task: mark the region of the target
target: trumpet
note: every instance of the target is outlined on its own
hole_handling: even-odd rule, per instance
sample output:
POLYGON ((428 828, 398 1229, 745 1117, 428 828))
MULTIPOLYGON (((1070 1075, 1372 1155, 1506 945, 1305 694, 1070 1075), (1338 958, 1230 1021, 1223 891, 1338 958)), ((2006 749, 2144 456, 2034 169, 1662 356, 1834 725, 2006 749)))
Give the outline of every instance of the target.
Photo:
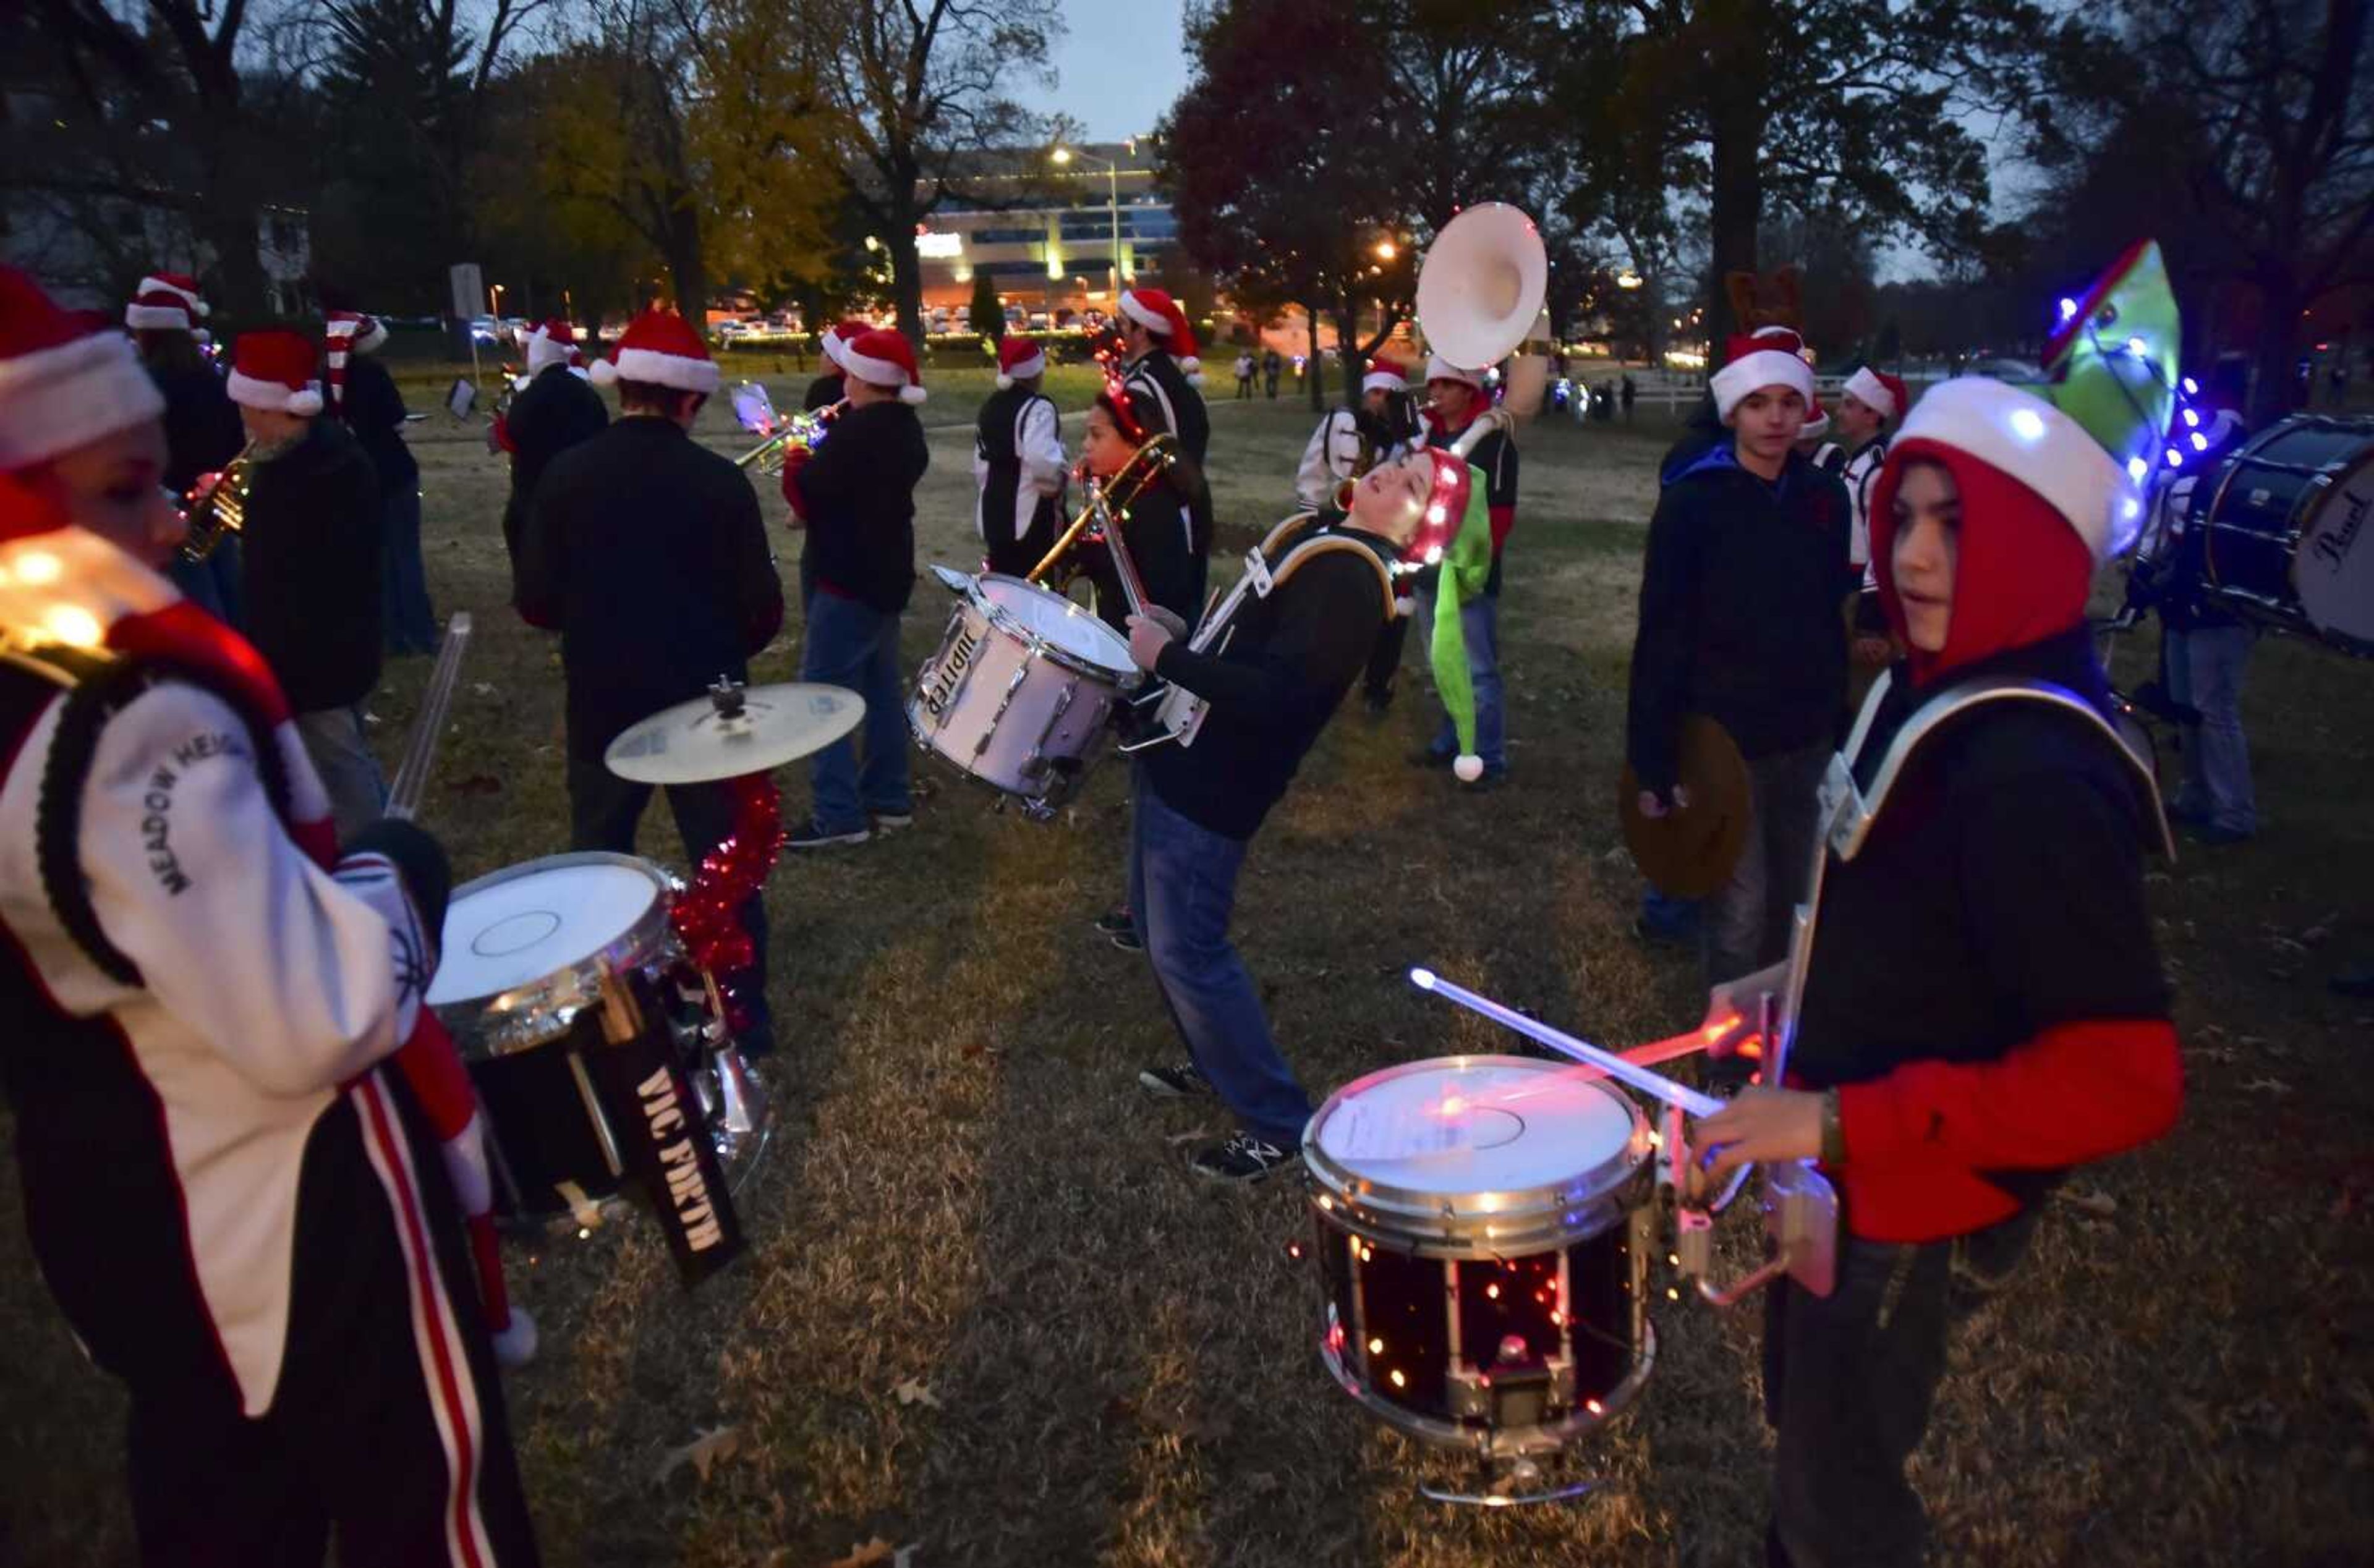
POLYGON ((1112 475, 1105 479, 1083 476, 1088 502, 1025 579, 1040 583, 1093 524, 1098 535, 1107 540, 1121 573, 1125 595, 1141 598, 1134 564, 1121 565, 1128 560, 1125 545, 1121 543, 1119 520, 1125 517, 1129 507, 1146 487, 1166 474, 1178 460, 1178 443, 1171 432, 1158 432, 1139 446, 1112 475))
POLYGON ((737 467, 779 475, 793 451, 812 451, 829 432, 830 424, 848 407, 846 400, 812 413, 778 415, 763 385, 746 381, 733 393, 732 402, 737 422, 767 439, 735 461, 737 467))
POLYGON ((186 533, 178 552, 182 559, 193 564, 206 561, 228 537, 240 533, 243 526, 244 509, 252 486, 252 459, 254 444, 252 440, 216 476, 210 488, 201 480, 185 499, 183 513, 186 533))

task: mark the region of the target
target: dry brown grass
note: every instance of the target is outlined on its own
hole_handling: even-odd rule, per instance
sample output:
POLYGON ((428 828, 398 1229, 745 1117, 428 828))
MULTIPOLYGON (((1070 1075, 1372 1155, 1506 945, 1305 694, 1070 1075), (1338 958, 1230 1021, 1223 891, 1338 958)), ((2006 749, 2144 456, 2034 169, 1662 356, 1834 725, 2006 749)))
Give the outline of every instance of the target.
MULTIPOLYGON (((912 1562, 1161 1568, 1477 1563, 1745 1563, 1757 1555, 1767 1448, 1757 1405, 1754 1318, 1667 1308, 1659 1368, 1640 1406, 1578 1463, 1608 1485, 1587 1504, 1527 1514, 1452 1514, 1414 1496, 1416 1474, 1453 1475, 1359 1415, 1315 1364, 1316 1293, 1282 1246, 1305 1228, 1296 1185, 1215 1193, 1185 1176, 1178 1138, 1221 1117, 1143 1103, 1134 1069, 1176 1053, 1146 974, 1086 930, 1118 890, 1122 777, 1109 766, 1067 822, 1035 827, 945 783, 911 833, 776 873, 774 996, 785 1036, 777 1145, 744 1206, 751 1254, 693 1296, 678 1289, 655 1235, 636 1225, 511 1259, 546 1350, 509 1388, 548 1560, 557 1564, 827 1564, 872 1539, 920 1546, 912 1562), (709 1472, 652 1480, 668 1452, 720 1426, 739 1441, 709 1472)), ((2374 1536, 2374 1305, 2365 1033, 2371 1007, 2330 997, 2321 982, 2345 948, 2368 946, 2369 671, 2280 643, 2258 660, 2249 705, 2271 829, 2254 848, 2189 854, 2153 891, 2178 982, 2192 1096, 2175 1137, 2080 1178, 2116 1211, 2057 1210, 2011 1297, 1966 1329, 1918 1471, 1947 1561, 1990 1563, 2363 1563, 2374 1536)), ((1506 608, 1514 785, 1468 801, 1402 762, 1432 717, 1417 685, 1385 723, 1341 716, 1252 854, 1236 927, 1293 1059, 1320 1090, 1382 1063, 1506 1043, 1398 981, 1420 959, 1610 1042, 1660 1036, 1697 1017, 1690 965, 1639 949, 1628 929, 1639 883, 1618 849, 1610 808, 1639 539, 1663 432, 1558 427, 1532 433, 1506 608)), ((564 848, 557 678, 546 644, 502 612, 499 470, 473 440, 425 426, 430 572, 442 608, 478 611, 480 627, 429 814, 466 874, 564 848)), ((100 1564, 129 1558, 120 1478, 121 1398, 79 1358, 32 1274, 13 1218, 0 1233, 0 1562, 100 1564)), ((1214 446, 1224 520, 1244 528, 1275 520, 1309 422, 1296 407, 1222 400, 1214 446)), ((970 528, 967 435, 934 436, 925 557, 962 561, 970 528)), ((376 734, 393 751, 425 670, 418 661, 393 672, 376 734)), ((936 588, 920 588, 905 641, 919 659, 942 623, 936 588)), ((926 424, 962 424, 970 407, 941 399, 926 424)), ((761 676, 788 675, 797 623, 761 676)), ((655 813, 646 850, 676 858, 655 813)))

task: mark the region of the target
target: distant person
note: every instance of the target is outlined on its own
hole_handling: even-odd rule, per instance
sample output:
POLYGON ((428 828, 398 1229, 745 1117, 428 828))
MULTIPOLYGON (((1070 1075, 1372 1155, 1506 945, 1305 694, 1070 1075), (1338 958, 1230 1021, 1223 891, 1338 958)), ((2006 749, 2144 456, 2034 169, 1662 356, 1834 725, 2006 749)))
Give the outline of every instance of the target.
POLYGON ((1283 367, 1282 358, 1273 347, 1264 351, 1263 366, 1267 399, 1274 400, 1277 397, 1283 367))
POLYGON ((2257 630, 2208 588, 2206 501, 2201 480, 2242 444, 2246 429, 2232 410, 2219 410, 2204 432, 2208 446, 2197 462, 2180 473, 2162 470, 2152 503, 2159 511, 2157 532, 2169 543, 2170 560, 2157 601, 2163 625, 2163 689, 2185 722, 2182 780, 2168 808, 2168 816, 2197 841, 2213 848, 2242 843, 2255 837, 2259 827, 2247 741, 2239 703, 2257 630))
MULTIPOLYGON (((1485 588, 1458 605, 1473 694, 1475 743, 1483 774, 1467 788, 1488 789, 1500 785, 1510 771, 1505 747, 1506 717, 1498 632, 1505 544, 1513 525, 1518 495, 1519 454, 1507 427, 1484 435, 1465 455, 1476 481, 1485 487, 1491 536, 1491 566, 1485 588)), ((1429 358, 1426 380, 1430 401, 1427 420, 1427 445, 1432 449, 1449 451, 1489 405, 1483 369, 1455 367, 1437 354, 1429 358)), ((1454 769, 1462 749, 1454 718, 1447 707, 1435 737, 1411 759, 1422 766, 1454 769)), ((1432 585, 1420 590, 1420 609, 1427 619, 1420 634, 1429 645, 1440 591, 1432 585)))
POLYGON ((421 540, 421 498, 418 465, 403 435, 407 413, 395 381, 375 353, 388 339, 383 323, 353 309, 350 298, 326 287, 321 293, 326 311, 326 354, 331 410, 344 421, 372 464, 379 482, 384 521, 382 539, 382 634, 388 653, 402 656, 433 653, 438 638, 434 611, 427 590, 421 540))
POLYGON ((846 398, 846 387, 842 363, 843 352, 848 345, 873 329, 865 322, 851 318, 825 330, 819 340, 820 355, 828 366, 810 384, 804 396, 803 411, 813 412, 837 404, 846 398))
POLYGON ((1620 402, 1625 422, 1629 423, 1632 418, 1637 392, 1634 378, 1627 371, 1620 379, 1620 402))
POLYGON ((601 433, 610 422, 607 406, 575 363, 578 357, 573 328, 566 320, 553 319, 541 323, 527 338, 525 352, 529 375, 501 421, 500 445, 511 454, 511 488, 501 522, 516 581, 520 544, 538 482, 558 454, 601 433))
POLYGON ((1059 530, 1067 468, 1057 406, 1040 392, 1047 363, 1039 343, 1016 335, 1000 342, 997 390, 984 402, 977 420, 973 471, 977 490, 976 521, 989 572, 1025 577, 1049 551, 1059 530))
MULTIPOLYGON (((222 472, 246 443, 246 432, 219 373, 198 348, 196 322, 209 312, 194 277, 159 271, 144 277, 124 316, 150 377, 166 401, 163 424, 169 451, 163 484, 182 505, 202 475, 222 472)), ((240 624, 240 544, 236 536, 225 536, 205 562, 193 562, 174 554, 166 573, 184 595, 229 626, 240 624)))
POLYGON ((1253 394, 1256 368, 1256 361, 1248 349, 1240 353, 1235 361, 1235 372, 1237 380, 1237 396, 1240 400, 1251 398, 1253 394))
POLYGON ((1851 509, 1850 562, 1859 577, 1858 593, 1851 615, 1853 682, 1863 690, 1896 654, 1877 596, 1876 578, 1869 557, 1869 507, 1871 493, 1888 450, 1890 431, 1910 409, 1910 390, 1901 378, 1863 366, 1849 376, 1836 415, 1837 433, 1849 456, 1839 474, 1847 487, 1851 509))

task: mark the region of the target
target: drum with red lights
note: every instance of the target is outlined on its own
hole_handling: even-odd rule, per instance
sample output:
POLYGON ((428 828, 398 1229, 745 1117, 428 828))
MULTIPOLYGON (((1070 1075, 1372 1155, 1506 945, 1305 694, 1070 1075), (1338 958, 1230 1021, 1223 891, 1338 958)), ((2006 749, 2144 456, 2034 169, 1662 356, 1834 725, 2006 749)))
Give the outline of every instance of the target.
POLYGON ((1337 1090, 1308 1123, 1301 1151, 1311 1175, 1323 1296, 1321 1357, 1341 1386, 1382 1420, 1418 1438, 1495 1459, 1556 1451, 1615 1416, 1639 1392, 1654 1362, 1654 1335, 1646 1312, 1647 1265, 1653 1243, 1653 1148, 1650 1123, 1626 1096, 1569 1064, 1487 1055, 1429 1059, 1377 1071, 1337 1090))

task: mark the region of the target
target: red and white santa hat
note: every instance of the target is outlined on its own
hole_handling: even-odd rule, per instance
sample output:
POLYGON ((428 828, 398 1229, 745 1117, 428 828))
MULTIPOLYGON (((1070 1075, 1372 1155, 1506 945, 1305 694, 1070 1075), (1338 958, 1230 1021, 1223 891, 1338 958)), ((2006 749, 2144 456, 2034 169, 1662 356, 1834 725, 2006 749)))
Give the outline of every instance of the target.
POLYGON ((1891 469, 1932 448, 1965 453, 2030 489, 2067 522, 2098 563, 2107 556, 2113 538, 2132 538, 2140 509, 2140 497, 2115 458, 2082 425, 2051 403, 2019 388, 1987 378, 1961 376, 1929 387, 1906 419, 1889 450, 1891 469))
POLYGON ((1799 440, 1816 439, 1828 434, 1831 425, 1830 415, 1816 395, 1809 400, 1807 415, 1799 431, 1799 440))
POLYGON ((355 310, 340 309, 327 311, 325 322, 325 344, 330 401, 334 408, 342 407, 348 357, 351 353, 370 353, 384 344, 387 338, 386 327, 375 318, 355 310))
POLYGON ((852 317, 825 330, 819 340, 819 350, 824 358, 835 366, 844 368, 844 353, 849 345, 874 330, 870 323, 852 317))
POLYGON ((1200 360, 1193 330, 1181 309, 1165 290, 1150 287, 1122 290, 1118 305, 1122 313, 1163 341, 1166 349, 1193 380, 1199 380, 1200 360))
POLYGON ((1374 358, 1369 363, 1362 381, 1363 393, 1381 390, 1393 392, 1402 392, 1407 390, 1406 371, 1404 366, 1391 359, 1374 358))
POLYGON ((572 324, 562 318, 551 318, 538 324, 525 341, 525 360, 531 376, 555 364, 569 364, 576 353, 576 338, 572 324))
POLYGON ((247 407, 306 416, 319 415, 324 404, 320 382, 315 376, 317 359, 314 345, 301 334, 281 328, 240 333, 234 344, 233 365, 226 385, 231 400, 247 407))
POLYGON ((1859 368, 1848 378, 1843 390, 1880 415, 1884 420, 1898 421, 1904 418, 1910 407, 1909 390, 1901 378, 1863 366, 1859 368))
POLYGON ((1485 389, 1484 372, 1479 369, 1472 369, 1453 365, 1439 354, 1429 354, 1426 375, 1428 384, 1440 381, 1449 381, 1465 385, 1481 392, 1485 389))
POLYGON ((0 473, 28 467, 163 414, 163 400, 126 334, 110 325, 97 332, 56 306, 28 273, 0 266, 0 473))
POLYGON ((607 385, 625 380, 707 394, 718 392, 723 377, 700 334, 676 311, 656 304, 637 316, 622 334, 610 358, 595 362, 590 376, 594 384, 607 385))
POLYGON ((843 346, 840 362, 846 374, 875 386, 897 389, 899 402, 919 405, 927 396, 921 383, 912 349, 904 336, 894 331, 871 329, 843 346))
POLYGON ((201 296, 196 280, 188 275, 159 272, 145 276, 138 284, 134 300, 125 310, 124 325, 133 330, 193 330, 196 322, 211 312, 201 296))
POLYGON ((1803 341, 1792 329, 1769 325, 1747 334, 1734 334, 1727 341, 1724 365, 1709 380, 1721 418, 1728 420, 1737 404, 1750 393, 1766 387, 1780 386, 1795 389, 1810 407, 1814 400, 1814 380, 1811 367, 1802 356, 1803 341))
POLYGON ((1042 348, 1036 341, 1018 336, 1008 336, 1001 339, 998 349, 999 372, 995 383, 1002 390, 1011 387, 1016 381, 1030 380, 1045 374, 1046 363, 1042 348))

